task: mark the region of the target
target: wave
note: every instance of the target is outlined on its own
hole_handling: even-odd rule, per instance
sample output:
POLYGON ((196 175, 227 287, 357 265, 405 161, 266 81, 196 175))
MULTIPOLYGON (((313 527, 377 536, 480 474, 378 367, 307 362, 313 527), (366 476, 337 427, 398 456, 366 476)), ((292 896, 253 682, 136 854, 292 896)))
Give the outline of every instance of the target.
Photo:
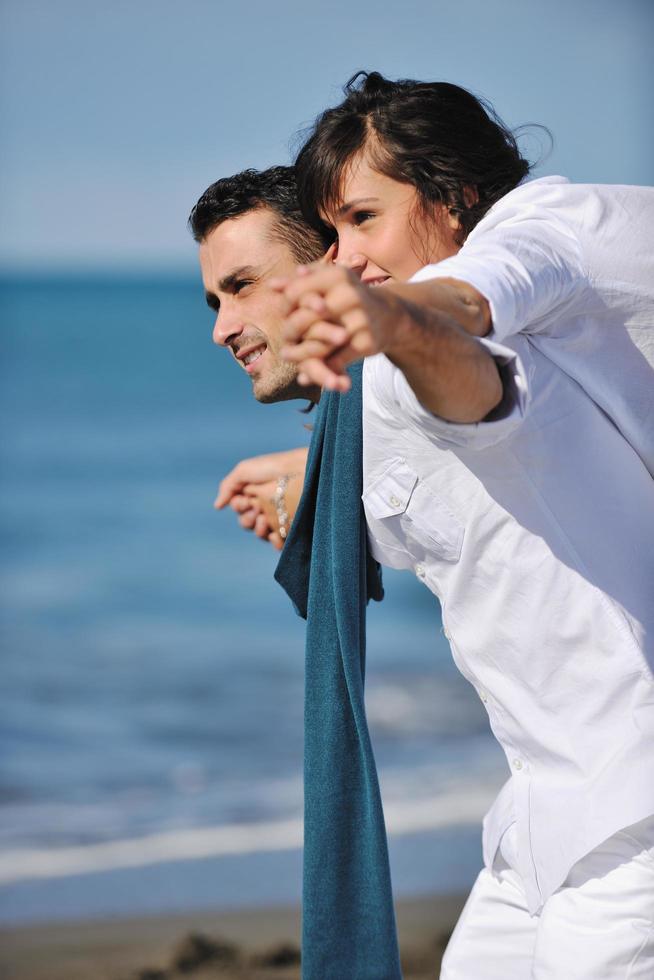
MULTIPOLYGON (((0 866, 0 884, 7 885, 29 879, 59 878, 138 867, 163 863, 298 849, 302 848, 303 824, 301 817, 286 820, 196 828, 157 833, 138 838, 53 849, 23 849, 4 852, 0 866)), ((410 801, 390 801, 384 805, 388 834, 394 836, 440 830, 447 827, 479 823, 491 802, 497 787, 485 785, 479 787, 455 788, 438 795, 410 801)))

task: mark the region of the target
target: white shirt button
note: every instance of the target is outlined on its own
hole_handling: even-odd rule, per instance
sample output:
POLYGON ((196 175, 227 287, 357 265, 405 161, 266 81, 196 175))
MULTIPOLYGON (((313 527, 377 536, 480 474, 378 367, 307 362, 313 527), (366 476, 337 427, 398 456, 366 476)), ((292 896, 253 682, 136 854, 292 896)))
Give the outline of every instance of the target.
POLYGON ((513 764, 514 768, 518 771, 522 770, 523 766, 523 763, 521 759, 517 758, 513 760, 513 764))
POLYGON ((401 501, 397 496, 393 495, 390 498, 390 503, 392 507, 400 507, 401 505, 401 501))
POLYGON ((481 701, 485 704, 489 703, 488 702, 488 697, 486 693, 481 691, 480 695, 481 701))
POLYGON ((424 578, 426 573, 426 569, 424 564, 418 563, 415 567, 415 571, 416 575, 420 578, 424 578))

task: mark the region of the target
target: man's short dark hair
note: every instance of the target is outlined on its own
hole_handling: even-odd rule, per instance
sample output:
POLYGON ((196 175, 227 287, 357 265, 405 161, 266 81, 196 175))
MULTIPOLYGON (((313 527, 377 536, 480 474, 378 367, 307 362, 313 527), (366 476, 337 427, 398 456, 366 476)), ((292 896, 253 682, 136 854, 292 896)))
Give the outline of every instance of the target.
POLYGON ((189 219, 189 227, 197 243, 203 242, 213 229, 226 220, 237 217, 250 211, 266 207, 273 211, 277 217, 275 233, 279 241, 288 246, 298 263, 309 263, 321 257, 329 246, 330 240, 324 231, 314 229, 309 226, 303 216, 298 203, 294 167, 275 166, 263 171, 249 169, 232 176, 218 180, 205 191, 192 210, 189 219))

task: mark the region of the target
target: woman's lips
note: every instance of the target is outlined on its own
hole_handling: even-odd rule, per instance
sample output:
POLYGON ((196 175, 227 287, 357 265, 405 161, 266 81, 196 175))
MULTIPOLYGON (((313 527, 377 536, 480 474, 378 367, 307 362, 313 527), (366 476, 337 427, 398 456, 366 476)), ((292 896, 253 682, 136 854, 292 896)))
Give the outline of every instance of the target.
POLYGON ((367 285, 372 287, 374 286, 378 286, 388 281, 392 277, 388 276, 380 276, 376 277, 372 277, 368 279, 363 279, 362 282, 367 285))

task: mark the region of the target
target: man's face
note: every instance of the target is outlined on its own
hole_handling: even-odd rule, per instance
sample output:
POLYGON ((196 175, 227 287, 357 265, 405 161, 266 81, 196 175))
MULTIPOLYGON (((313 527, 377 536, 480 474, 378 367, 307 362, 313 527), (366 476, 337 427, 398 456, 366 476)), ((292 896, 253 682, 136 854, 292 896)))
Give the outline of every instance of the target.
POLYGON ((207 302, 217 313, 213 333, 213 342, 230 349, 236 360, 252 379, 254 397, 261 402, 272 402, 295 398, 318 398, 320 392, 313 392, 297 383, 297 366, 281 359, 279 352, 283 345, 282 326, 285 309, 285 298, 269 286, 272 278, 292 275, 298 263, 287 245, 275 239, 276 215, 268 208, 263 207, 224 221, 212 230, 199 247, 200 263, 207 302))

